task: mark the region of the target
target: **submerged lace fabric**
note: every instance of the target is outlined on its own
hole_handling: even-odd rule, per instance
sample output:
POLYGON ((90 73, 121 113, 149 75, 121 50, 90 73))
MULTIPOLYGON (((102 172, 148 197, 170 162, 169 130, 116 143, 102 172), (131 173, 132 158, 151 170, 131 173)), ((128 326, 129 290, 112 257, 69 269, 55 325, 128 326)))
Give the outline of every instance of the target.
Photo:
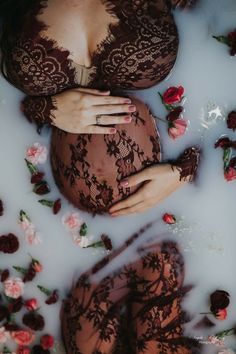
POLYGON ((100 262, 89 271, 82 275, 72 290, 70 296, 65 301, 61 312, 62 332, 67 353, 74 354, 138 354, 181 354, 200 353, 199 343, 195 340, 184 336, 183 331, 183 326, 187 319, 186 313, 181 309, 181 301, 191 287, 183 286, 184 274, 184 265, 183 258, 176 243, 168 240, 158 243, 153 241, 146 246, 137 248, 138 257, 132 262, 115 271, 96 279, 94 276, 99 275, 107 265, 112 266, 112 261, 137 238, 139 234, 135 234, 120 250, 115 251, 100 262))

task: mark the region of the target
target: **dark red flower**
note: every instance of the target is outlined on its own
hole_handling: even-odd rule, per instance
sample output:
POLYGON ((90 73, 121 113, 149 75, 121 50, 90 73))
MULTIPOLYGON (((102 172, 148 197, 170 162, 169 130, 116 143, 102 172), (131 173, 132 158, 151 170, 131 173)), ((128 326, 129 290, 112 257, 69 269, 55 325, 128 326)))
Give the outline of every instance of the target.
POLYGON ((111 251, 113 247, 112 244, 111 240, 108 235, 104 234, 101 235, 101 239, 103 242, 104 246, 106 250, 111 251))
POLYGON ((58 291, 57 290, 53 290, 53 291, 50 296, 49 296, 45 302, 48 306, 49 305, 53 304, 57 302, 59 297, 58 295, 58 291))
POLYGON ((18 297, 20 298, 15 299, 9 303, 8 308, 11 313, 16 313, 20 311, 23 305, 23 301, 22 297, 18 297))
POLYGON ((7 234, 9 235, 4 235, 0 236, 0 252, 11 254, 16 252, 19 248, 19 242, 17 236, 11 233, 7 234))
POLYGON ((33 188, 34 193, 38 194, 39 195, 44 195, 49 193, 50 192, 50 188, 47 182, 43 180, 43 181, 40 182, 35 184, 34 189, 33 188))
POLYGON ((230 48, 230 53, 233 57, 234 56, 236 55, 236 28, 235 30, 229 33, 227 39, 228 37, 228 40, 230 48))
POLYGON ((34 354, 50 354, 50 351, 48 350, 44 350, 41 345, 36 345, 34 346, 33 347, 31 353, 34 354))
POLYGON ((36 272, 32 266, 32 264, 31 264, 24 276, 23 281, 23 282, 27 282, 32 281, 35 277, 36 276, 36 272))
POLYGON ((0 215, 1 217, 4 213, 4 209, 2 200, 0 198, 0 215))
POLYGON ((10 313, 7 307, 3 305, 0 305, 0 322, 4 320, 5 319, 7 319, 10 314, 10 313))
POLYGON ((31 183, 33 184, 37 184, 41 182, 43 180, 44 174, 43 172, 36 172, 32 174, 31 179, 31 183))
POLYGON ((1 282, 3 282, 8 279, 8 278, 10 274, 9 270, 8 269, 4 269, 6 270, 1 271, 1 282))
POLYGON ((61 199, 58 199, 54 202, 53 209, 52 208, 53 212, 55 215, 58 214, 58 213, 61 209, 61 199))
POLYGON ((179 106, 175 108, 171 111, 170 111, 166 117, 166 120, 170 122, 172 122, 180 117, 180 116, 183 111, 183 107, 181 106, 179 106))
POLYGON ((45 326, 45 322, 43 316, 33 311, 29 311, 31 312, 27 313, 24 315, 22 320, 25 325, 31 329, 35 331, 39 331, 43 330, 44 326, 45 326))
POLYGON ((236 178, 236 169, 233 167, 228 167, 224 172, 224 177, 228 182, 231 181, 235 180, 236 178))
POLYGON ((210 308, 211 312, 216 312, 219 310, 227 308, 230 302, 230 297, 229 293, 223 290, 215 290, 210 296, 210 308))
POLYGON ((168 105, 169 105, 180 102, 183 96, 184 92, 184 88, 181 86, 177 87, 171 87, 167 89, 163 95, 163 102, 168 105))
POLYGON ((40 343, 43 349, 46 350, 52 348, 53 348, 54 344, 54 337, 50 335, 43 335, 40 340, 40 343))
POLYGON ((20 328, 17 324, 13 323, 4 323, 3 325, 5 329, 5 330, 10 332, 19 330, 20 328))
POLYGON ((232 131, 236 130, 236 111, 232 111, 228 114, 227 121, 227 126, 228 128, 234 130, 232 131))
POLYGON ((231 147, 236 148, 236 141, 233 141, 228 138, 229 137, 222 137, 218 139, 215 144, 215 148, 221 147, 222 149, 226 149, 231 147))

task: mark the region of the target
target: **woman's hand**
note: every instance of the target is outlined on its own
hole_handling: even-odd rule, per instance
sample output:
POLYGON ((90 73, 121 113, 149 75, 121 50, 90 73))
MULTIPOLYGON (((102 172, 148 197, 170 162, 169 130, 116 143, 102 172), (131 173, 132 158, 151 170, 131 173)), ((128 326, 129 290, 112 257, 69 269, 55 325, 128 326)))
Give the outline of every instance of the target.
POLYGON ((111 216, 119 216, 128 214, 133 213, 137 213, 145 211, 147 209, 152 207, 166 198, 175 191, 182 186, 186 182, 178 180, 180 176, 177 168, 173 167, 169 164, 161 164, 155 166, 149 167, 138 173, 122 181, 121 181, 120 185, 124 187, 131 187, 143 182, 144 183, 136 192, 126 199, 122 201, 117 203, 110 208, 109 212, 111 216))
POLYGON ((132 104, 129 98, 116 97, 110 96, 109 90, 107 92, 91 89, 78 88, 80 89, 71 89, 52 97, 56 108, 53 113, 54 117, 52 124, 64 131, 71 133, 84 134, 112 134, 116 133, 116 129, 113 127, 106 127, 107 125, 120 124, 126 124, 132 121, 131 113, 137 109, 132 104))

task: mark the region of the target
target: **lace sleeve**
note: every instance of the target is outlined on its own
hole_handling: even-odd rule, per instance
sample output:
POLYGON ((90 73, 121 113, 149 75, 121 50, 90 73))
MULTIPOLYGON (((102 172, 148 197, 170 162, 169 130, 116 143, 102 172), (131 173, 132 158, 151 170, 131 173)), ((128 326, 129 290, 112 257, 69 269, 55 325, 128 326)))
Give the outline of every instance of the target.
POLYGON ((47 124, 51 125, 53 121, 54 117, 53 112, 56 108, 55 103, 53 100, 52 96, 28 96, 22 101, 21 105, 21 109, 24 114, 28 120, 28 121, 32 123, 32 122, 36 123, 37 127, 37 130, 40 134, 42 127, 46 124, 47 124))
POLYGON ((171 161, 172 168, 176 167, 178 170, 180 174, 180 180, 182 180, 183 179, 189 181, 187 182, 191 182, 195 179, 197 172, 200 160, 200 149, 196 147, 191 147, 184 150, 184 151, 179 157, 176 161, 171 161))

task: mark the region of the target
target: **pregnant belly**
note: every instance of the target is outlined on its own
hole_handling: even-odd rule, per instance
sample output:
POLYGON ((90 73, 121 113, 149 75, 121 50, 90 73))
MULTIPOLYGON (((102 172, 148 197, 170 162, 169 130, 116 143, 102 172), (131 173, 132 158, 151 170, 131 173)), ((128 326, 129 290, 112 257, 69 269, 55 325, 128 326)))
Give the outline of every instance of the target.
POLYGON ((119 185, 119 181, 143 169, 147 166, 160 162, 160 144, 159 137, 154 119, 146 105, 136 98, 132 98, 132 103, 137 106, 137 111, 133 115, 132 123, 125 125, 116 125, 117 133, 114 135, 102 135, 72 134, 64 132, 53 127, 51 145, 51 162, 53 174, 57 185, 64 196, 73 204, 79 208, 95 214, 107 212, 111 205, 120 200, 126 198, 138 188, 124 188, 119 185))

